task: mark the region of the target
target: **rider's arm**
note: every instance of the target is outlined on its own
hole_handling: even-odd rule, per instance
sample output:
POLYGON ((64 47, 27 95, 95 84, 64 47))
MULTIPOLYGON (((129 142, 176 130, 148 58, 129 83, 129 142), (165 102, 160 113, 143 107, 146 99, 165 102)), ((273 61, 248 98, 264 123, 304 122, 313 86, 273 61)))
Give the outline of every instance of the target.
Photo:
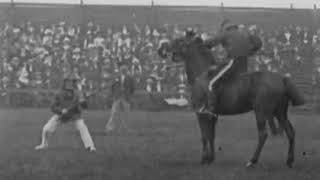
POLYGON ((263 44, 261 39, 259 39, 261 38, 255 35, 250 35, 250 36, 249 38, 252 46, 251 51, 252 49, 251 54, 251 55, 255 54, 258 50, 260 50, 263 44))
POLYGON ((223 42, 225 38, 225 37, 224 33, 220 33, 222 34, 219 34, 213 38, 209 39, 204 42, 205 46, 209 48, 210 49, 220 44, 223 44, 223 42))

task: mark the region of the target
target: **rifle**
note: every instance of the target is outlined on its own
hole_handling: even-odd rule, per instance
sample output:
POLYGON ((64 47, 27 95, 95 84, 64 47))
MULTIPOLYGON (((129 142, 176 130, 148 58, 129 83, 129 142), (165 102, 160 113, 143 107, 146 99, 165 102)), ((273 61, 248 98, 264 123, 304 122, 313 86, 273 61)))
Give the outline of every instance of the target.
MULTIPOLYGON (((79 108, 83 106, 87 106, 85 102, 86 101, 79 101, 73 104, 68 108, 67 107, 67 111, 66 113, 62 113, 59 118, 62 121, 66 121, 70 120, 73 115, 79 108)), ((100 92, 101 90, 99 89, 97 90, 86 95, 85 95, 84 99, 86 99, 100 92)))

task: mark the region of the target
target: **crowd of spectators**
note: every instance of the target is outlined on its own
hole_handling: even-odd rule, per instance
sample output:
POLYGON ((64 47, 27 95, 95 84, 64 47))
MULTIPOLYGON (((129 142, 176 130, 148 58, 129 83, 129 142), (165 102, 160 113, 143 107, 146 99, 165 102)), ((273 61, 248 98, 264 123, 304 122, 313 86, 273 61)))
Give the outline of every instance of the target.
MULTIPOLYGON (((185 87, 186 79, 184 68, 171 69, 165 68, 172 62, 159 58, 156 51, 162 41, 173 38, 183 33, 184 29, 175 25, 171 26, 165 25, 160 28, 151 28, 150 26, 126 25, 118 29, 114 28, 102 27, 90 21, 86 26, 73 25, 62 21, 56 24, 46 25, 34 25, 30 21, 17 26, 6 23, 0 28, 0 89, 10 88, 27 89, 37 88, 54 89, 60 88, 62 76, 67 72, 72 71, 78 74, 85 86, 90 89, 107 87, 119 70, 119 65, 124 64, 128 65, 132 74, 137 82, 138 88, 148 91, 180 91, 181 87, 185 87)), ((259 34, 263 41, 263 46, 258 55, 252 57, 250 69, 257 71, 267 70, 292 75, 290 69, 297 67, 307 61, 320 62, 320 31, 311 31, 308 27, 292 26, 286 26, 267 32, 254 25, 240 25, 240 28, 248 28, 251 33, 259 34)), ((223 59, 225 55, 223 48, 218 47, 212 50, 218 59, 223 59)), ((313 82, 320 82, 320 69, 315 68, 313 82)), ((199 30, 204 39, 213 34, 199 30)))
POLYGON ((268 71, 285 73, 290 75, 293 68, 298 67, 304 63, 313 63, 314 53, 314 47, 320 43, 320 31, 316 32, 312 32, 308 27, 293 26, 291 25, 289 26, 284 26, 271 32, 266 32, 261 29, 256 29, 253 25, 253 33, 257 33, 262 38, 263 42, 263 46, 255 61, 254 68, 256 70, 268 70, 268 71))
POLYGON ((59 88, 61 80, 64 74, 71 71, 75 72, 89 89, 96 88, 100 86, 105 87, 114 77, 118 73, 120 64, 125 64, 129 66, 132 74, 134 75, 139 87, 151 91, 154 89, 161 91, 168 85, 174 86, 174 84, 184 83, 184 78, 180 78, 179 73, 184 76, 183 69, 168 72, 165 66, 169 64, 167 61, 159 58, 156 52, 160 42, 168 38, 169 29, 165 27, 162 31, 150 28, 149 26, 139 27, 135 25, 130 30, 125 26, 119 29, 108 28, 104 29, 94 23, 90 22, 84 27, 72 25, 63 21, 56 24, 46 26, 42 25, 36 26, 29 22, 24 23, 20 26, 13 26, 7 23, 0 29, 1 55, 1 75, 0 86, 2 89, 9 88, 43 88, 54 89, 59 88), (176 81, 172 80, 176 77, 176 81))

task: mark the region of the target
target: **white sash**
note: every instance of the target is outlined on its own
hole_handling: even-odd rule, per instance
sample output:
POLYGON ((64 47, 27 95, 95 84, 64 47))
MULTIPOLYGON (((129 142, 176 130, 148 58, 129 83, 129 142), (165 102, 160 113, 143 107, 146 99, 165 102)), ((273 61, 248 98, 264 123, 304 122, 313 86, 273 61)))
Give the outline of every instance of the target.
POLYGON ((227 65, 214 77, 210 80, 209 85, 208 84, 209 91, 212 91, 212 87, 215 82, 229 69, 230 69, 234 62, 234 59, 231 59, 227 65))

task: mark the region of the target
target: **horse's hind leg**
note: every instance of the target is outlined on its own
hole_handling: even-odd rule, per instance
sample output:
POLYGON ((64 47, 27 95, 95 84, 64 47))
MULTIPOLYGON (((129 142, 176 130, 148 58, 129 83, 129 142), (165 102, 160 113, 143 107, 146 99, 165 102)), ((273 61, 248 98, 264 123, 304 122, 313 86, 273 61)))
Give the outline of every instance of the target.
POLYGON ((216 116, 210 118, 210 122, 209 124, 211 129, 209 131, 210 134, 209 139, 209 155, 208 160, 209 162, 207 163, 212 163, 214 161, 215 157, 215 137, 216 127, 216 123, 218 119, 216 116))
POLYGON ((289 141, 288 156, 287 161, 286 163, 288 167, 292 168, 292 167, 294 160, 295 141, 295 131, 292 125, 288 119, 284 122, 284 125, 283 125, 289 141))
POLYGON ((202 151, 201 164, 207 164, 209 163, 208 148, 208 139, 202 136, 201 141, 202 139, 202 151))
POLYGON ((294 128, 288 118, 287 112, 288 106, 288 104, 287 104, 277 113, 277 117, 279 121, 279 122, 284 129, 288 138, 289 143, 288 154, 287 163, 286 161, 287 166, 291 168, 294 161, 295 142, 295 132, 294 128))
POLYGON ((254 165, 257 163, 261 153, 263 147, 266 141, 268 135, 266 129, 266 121, 271 118, 273 117, 267 116, 262 113, 256 112, 257 127, 258 131, 258 143, 254 154, 251 160, 248 162, 246 166, 249 167, 253 166, 254 165))
POLYGON ((202 155, 201 164, 208 164, 212 162, 213 160, 213 155, 211 152, 211 148, 207 145, 210 145, 211 147, 210 137, 212 137, 211 126, 210 127, 211 121, 211 120, 208 116, 204 115, 197 114, 197 116, 200 128, 201 133, 202 147, 202 155))

